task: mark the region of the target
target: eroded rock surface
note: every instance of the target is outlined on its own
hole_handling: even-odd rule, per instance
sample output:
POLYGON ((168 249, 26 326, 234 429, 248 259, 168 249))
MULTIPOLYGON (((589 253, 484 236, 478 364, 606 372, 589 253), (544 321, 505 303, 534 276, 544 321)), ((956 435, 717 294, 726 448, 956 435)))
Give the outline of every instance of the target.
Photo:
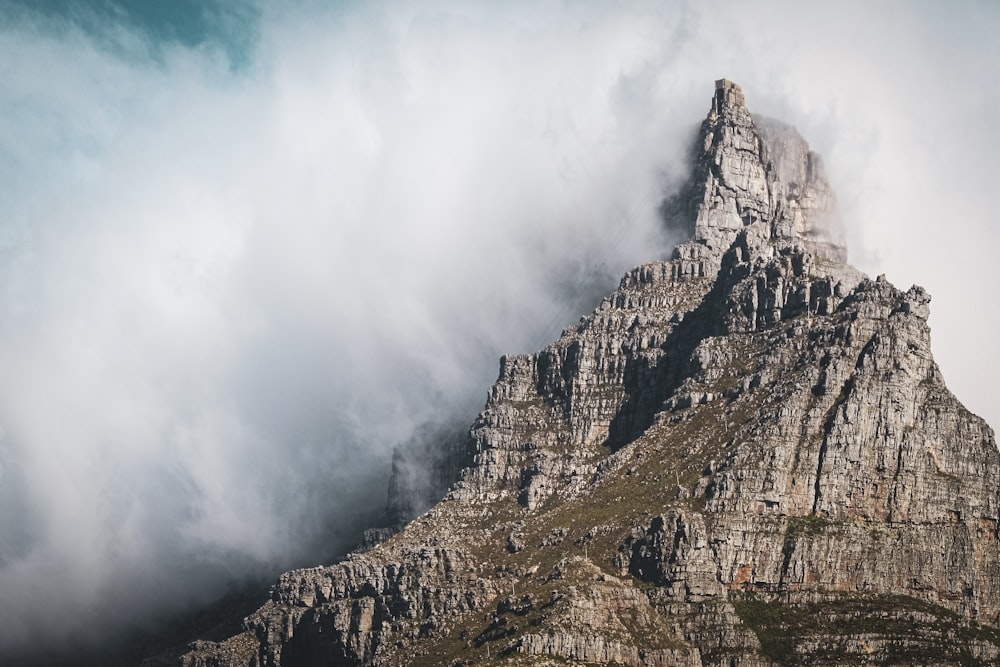
POLYGON ((1000 657, 1000 561, 998 554, 1000 463, 992 430, 948 392, 930 351, 927 292, 918 287, 900 291, 882 277, 871 281, 849 266, 822 162, 792 128, 751 115, 736 84, 719 81, 693 157, 692 179, 664 208, 670 225, 686 234, 671 258, 632 269, 596 310, 538 354, 505 356, 484 409, 467 437, 469 464, 445 499, 378 547, 334 565, 283 574, 266 605, 246 620, 246 632, 222 644, 198 642, 184 658, 184 665, 466 665, 481 664, 760 665, 780 663, 991 664, 1000 657))

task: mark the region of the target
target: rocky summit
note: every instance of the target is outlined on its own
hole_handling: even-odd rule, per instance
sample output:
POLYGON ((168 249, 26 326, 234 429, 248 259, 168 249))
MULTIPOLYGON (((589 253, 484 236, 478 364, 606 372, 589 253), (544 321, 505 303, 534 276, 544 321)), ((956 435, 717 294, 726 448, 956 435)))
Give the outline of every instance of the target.
POLYGON ((960 665, 1000 663, 1000 459, 992 430, 950 394, 932 357, 927 320, 930 297, 920 286, 900 291, 881 276, 873 281, 848 265, 832 193, 819 158, 792 127, 750 114, 739 86, 720 80, 691 154, 691 179, 662 208, 666 223, 683 239, 670 258, 634 268, 599 306, 539 353, 504 357, 484 409, 456 445, 442 435, 442 460, 465 466, 438 503, 380 544, 334 565, 287 572, 279 578, 267 603, 245 620, 245 632, 221 642, 194 642, 180 661, 186 666, 415 665, 628 665, 919 664, 960 665))

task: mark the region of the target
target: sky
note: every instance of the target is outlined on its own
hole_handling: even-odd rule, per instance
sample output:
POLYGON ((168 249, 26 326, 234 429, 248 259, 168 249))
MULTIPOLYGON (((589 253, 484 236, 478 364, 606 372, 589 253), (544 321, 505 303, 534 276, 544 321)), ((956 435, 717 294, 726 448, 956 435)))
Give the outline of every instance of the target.
POLYGON ((391 453, 423 425, 472 419, 484 402, 501 354, 538 350, 581 316, 633 265, 667 257, 672 246, 656 218, 656 207, 684 175, 684 151, 722 76, 740 83, 752 111, 791 122, 823 157, 846 222, 851 262, 904 288, 917 283, 931 291, 933 351, 951 390, 974 412, 1000 425, 993 385, 1000 372, 997 311, 990 302, 998 237, 994 200, 1000 144, 997 128, 1000 10, 991 2, 794 3, 790 2, 256 2, 7 0, 0 8, 0 623, 0 649, 102 639, 214 597, 245 579, 330 560, 381 512, 391 453))

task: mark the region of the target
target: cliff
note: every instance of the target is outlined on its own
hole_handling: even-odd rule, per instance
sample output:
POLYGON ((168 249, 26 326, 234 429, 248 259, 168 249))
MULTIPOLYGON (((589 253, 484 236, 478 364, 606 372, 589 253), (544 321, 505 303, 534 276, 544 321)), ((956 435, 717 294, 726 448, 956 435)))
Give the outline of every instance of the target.
POLYGON ((245 620, 245 632, 220 643, 196 642, 182 660, 188 666, 571 664, 668 665, 865 664, 992 664, 1000 659, 1000 573, 998 553, 1000 462, 992 430, 950 394, 932 357, 927 322, 930 297, 921 287, 899 290, 882 277, 871 281, 848 265, 831 192, 820 160, 792 127, 750 115, 739 87, 720 80, 692 156, 692 176, 679 195, 663 205, 667 224, 686 237, 669 258, 632 269, 597 309, 539 353, 504 357, 486 404, 464 440, 470 462, 444 499, 379 546, 332 566, 286 572, 273 588, 270 601, 245 620))

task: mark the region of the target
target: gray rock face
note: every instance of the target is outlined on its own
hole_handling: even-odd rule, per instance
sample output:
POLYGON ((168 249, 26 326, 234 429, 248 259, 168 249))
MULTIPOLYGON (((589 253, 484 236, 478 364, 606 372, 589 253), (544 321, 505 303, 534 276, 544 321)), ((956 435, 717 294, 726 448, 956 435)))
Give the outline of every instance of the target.
POLYGON ((185 665, 472 665, 490 661, 510 664, 749 665, 849 662, 948 664, 990 663, 1000 658, 1000 459, 991 429, 949 393, 930 353, 927 292, 866 278, 847 264, 832 197, 819 161, 794 129, 750 115, 739 87, 720 80, 693 157, 693 175, 687 187, 664 207, 669 224, 687 234, 670 259, 633 268, 600 306, 540 353, 503 357, 498 378, 468 436, 470 464, 445 499, 377 548, 334 565, 283 574, 268 604, 246 620, 246 632, 221 644, 198 642, 184 658, 185 665))
POLYGON ((678 255, 701 260, 694 270, 697 275, 715 274, 722 255, 742 232, 746 232, 758 248, 769 243, 776 250, 805 249, 811 257, 818 257, 832 269, 845 265, 844 232, 836 213, 832 191, 825 178, 822 162, 795 129, 776 120, 753 116, 746 107, 742 90, 729 80, 718 80, 709 116, 703 121, 692 159, 694 166, 689 184, 665 206, 668 224, 692 239, 693 243, 680 245, 678 255))

